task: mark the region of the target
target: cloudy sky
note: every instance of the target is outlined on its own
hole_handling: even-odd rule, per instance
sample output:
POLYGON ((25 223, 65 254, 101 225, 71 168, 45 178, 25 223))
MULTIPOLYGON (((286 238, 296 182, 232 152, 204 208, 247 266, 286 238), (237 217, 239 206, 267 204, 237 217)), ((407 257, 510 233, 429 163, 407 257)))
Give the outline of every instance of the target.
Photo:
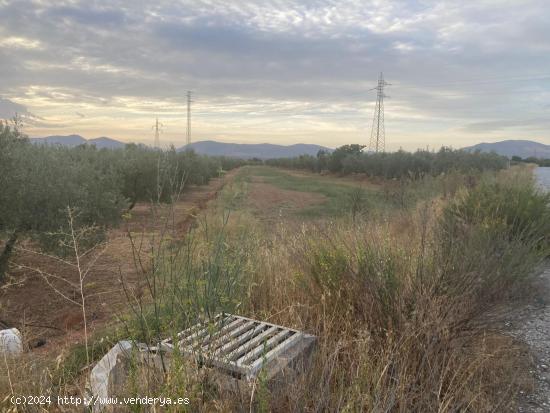
POLYGON ((230 142, 316 143, 332 147, 347 143, 368 143, 376 95, 372 89, 381 70, 389 83, 385 107, 387 145, 388 149, 449 146, 460 147, 482 141, 509 139, 533 139, 550 145, 550 9, 546 0, 408 1, 359 0, 255 1, 200 0, 160 1, 92 1, 0 0, 0 119, 12 116, 16 111, 24 117, 25 131, 31 136, 78 133, 86 137, 108 136, 127 141, 153 142, 152 126, 157 115, 163 126, 162 142, 180 145, 185 142, 186 90, 193 90, 192 118, 193 140, 213 139, 230 142))

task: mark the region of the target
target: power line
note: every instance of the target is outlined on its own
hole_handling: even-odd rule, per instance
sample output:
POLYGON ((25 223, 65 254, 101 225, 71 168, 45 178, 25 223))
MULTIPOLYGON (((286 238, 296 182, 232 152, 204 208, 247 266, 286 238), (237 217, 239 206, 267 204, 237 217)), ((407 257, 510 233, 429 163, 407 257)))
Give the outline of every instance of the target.
MULTIPOLYGON (((335 105, 344 105, 344 111, 349 103, 345 102, 346 98, 364 96, 370 91, 375 90, 379 91, 379 86, 362 92, 339 94, 339 98, 344 99, 343 103, 335 102, 334 98, 326 99, 314 98, 292 100, 288 103, 307 103, 306 107, 290 108, 277 106, 277 101, 265 102, 267 107, 258 107, 258 103, 253 100, 247 100, 233 99, 229 102, 225 101, 208 103, 208 101, 203 102, 197 113, 207 116, 232 116, 236 114, 253 112, 258 116, 289 116, 301 114, 308 116, 320 116, 324 113, 316 113, 324 107, 335 105), (232 108, 228 111, 223 111, 224 108, 232 108), (221 108, 223 112, 218 112, 221 108)), ((417 86, 407 85, 400 86, 400 89, 411 91, 417 90, 427 92, 432 99, 445 98, 467 98, 477 96, 485 96, 515 94, 532 94, 542 91, 538 90, 481 90, 477 87, 475 91, 448 91, 434 94, 429 92, 426 88, 432 86, 448 86, 473 85, 479 83, 493 84, 522 81, 550 79, 550 74, 540 74, 540 75, 485 79, 467 79, 445 82, 425 83, 417 86)), ((377 139, 381 142, 385 140, 383 101, 384 95, 380 99, 377 95, 377 103, 375 107, 375 115, 380 108, 380 129, 376 120, 376 130, 381 139, 377 139)), ((191 91, 187 91, 187 123, 186 138, 187 144, 191 143, 191 103, 196 101, 191 99, 191 91)), ((385 142, 378 146, 384 148, 385 142)), ((360 109, 356 114, 360 116, 360 109)), ((356 104, 350 106, 357 108, 356 104)), ((376 149, 376 143, 373 148, 376 149)))
MULTIPOLYGON (((425 91, 426 87, 437 86, 454 86, 484 84, 491 84, 508 83, 538 80, 550 80, 550 74, 541 74, 529 76, 520 76, 485 79, 481 78, 473 79, 466 79, 442 82, 423 83, 416 85, 399 85, 399 89, 416 90, 421 90, 425 91)), ((481 91, 476 87, 476 93, 462 91, 460 96, 464 95, 466 96, 502 94, 511 93, 529 93, 536 92, 539 90, 529 91, 492 91, 494 90, 481 91)), ((237 101, 229 103, 213 103, 210 105, 214 108, 233 107, 240 104, 256 104, 252 101, 251 103, 237 101)), ((353 93, 338 93, 338 97, 342 98, 357 97, 364 96, 364 92, 358 91, 353 93)), ((322 102, 333 103, 335 98, 311 98, 306 100, 311 100, 318 103, 322 102)), ((375 87, 369 90, 375 90, 378 88, 375 87)), ((304 101, 304 99, 299 99, 296 101, 304 101)), ((441 95, 442 97, 446 97, 447 95, 441 95)), ((448 95, 449 96, 456 96, 454 95, 448 95)))
POLYGON ((421 83, 417 85, 401 85, 398 87, 405 89, 421 89, 426 87, 435 86, 446 86, 476 84, 490 84, 507 83, 531 81, 540 80, 550 80, 550 74, 539 74, 541 75, 525 76, 519 76, 499 78, 493 78, 485 79, 481 78, 473 79, 461 79, 450 81, 426 83, 421 83))
POLYGON ((385 137, 384 114, 384 110, 383 101, 385 96, 384 91, 384 87, 390 84, 385 81, 381 71, 379 78, 377 87, 372 89, 377 89, 377 100, 374 113, 369 148, 369 152, 385 152, 385 137))
MULTIPOLYGON (((415 90, 422 91, 431 98, 467 98, 477 96, 493 96, 517 94, 530 94, 544 92, 541 90, 528 89, 522 90, 481 90, 477 87, 475 92, 467 91, 456 91, 456 93, 432 93, 425 88, 417 87, 418 88, 404 87, 408 91, 415 90)), ((250 101, 241 103, 219 103, 205 104, 199 111, 204 114, 212 113, 220 109, 231 108, 235 110, 225 112, 226 114, 253 111, 253 112, 291 114, 296 112, 296 110, 290 109, 285 109, 281 110, 271 107, 259 109, 256 103, 250 101)), ((343 101, 335 101, 335 98, 325 99, 314 98, 293 100, 290 102, 305 103, 320 107, 331 106, 335 104, 344 105, 348 102, 347 98, 365 97, 368 91, 349 94, 339 94, 337 97, 343 101)), ((404 96, 408 97, 412 95, 408 93, 404 96)), ((376 90, 376 87, 369 90, 376 90)))

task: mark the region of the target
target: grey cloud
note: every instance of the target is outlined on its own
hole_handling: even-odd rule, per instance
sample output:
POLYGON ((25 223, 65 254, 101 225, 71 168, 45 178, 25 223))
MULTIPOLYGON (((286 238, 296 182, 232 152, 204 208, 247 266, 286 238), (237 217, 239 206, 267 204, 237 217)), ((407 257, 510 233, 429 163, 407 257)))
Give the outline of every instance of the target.
POLYGON ((18 104, 8 99, 0 98, 0 119, 8 120, 13 118, 16 114, 21 115, 30 115, 27 109, 24 105, 18 104))
POLYGON ((323 105, 338 102, 358 105, 370 102, 374 96, 365 91, 376 81, 377 73, 383 70, 394 86, 387 91, 394 99, 387 102, 389 111, 393 102, 434 118, 466 124, 465 130, 476 133, 494 130, 490 119, 508 119, 512 113, 527 111, 526 117, 533 118, 541 115, 525 95, 514 95, 533 83, 548 91, 548 85, 534 80, 524 82, 504 81, 493 84, 460 83, 460 80, 502 78, 539 73, 550 66, 550 54, 540 52, 550 45, 545 29, 550 22, 550 14, 541 0, 530 0, 521 5, 498 5, 489 0, 473 3, 405 1, 377 3, 310 1, 305 5, 285 1, 233 2, 214 1, 146 2, 73 2, 62 4, 18 0, 0 8, 0 36, 19 36, 40 40, 45 49, 37 51, 0 50, 0 67, 3 77, 0 93, 15 96, 33 84, 70 91, 67 99, 99 104, 124 96, 152 99, 182 99, 185 89, 193 89, 202 100, 232 95, 247 99, 304 100, 323 105), (394 48, 399 43, 410 45, 414 48, 405 54, 394 48), (377 17, 388 22, 387 26, 377 23, 377 17))
POLYGON ((73 22, 85 25, 108 26, 122 25, 125 22, 126 18, 125 14, 120 10, 103 7, 98 7, 94 8, 89 5, 81 5, 79 6, 58 6, 48 9, 44 17, 53 19, 64 18, 72 20, 73 22))
POLYGON ((473 133, 484 132, 488 132, 501 131, 514 128, 531 129, 535 130, 538 129, 548 129, 550 126, 550 119, 546 118, 528 118, 526 119, 500 119, 481 122, 477 122, 469 124, 464 127, 464 131, 473 133))

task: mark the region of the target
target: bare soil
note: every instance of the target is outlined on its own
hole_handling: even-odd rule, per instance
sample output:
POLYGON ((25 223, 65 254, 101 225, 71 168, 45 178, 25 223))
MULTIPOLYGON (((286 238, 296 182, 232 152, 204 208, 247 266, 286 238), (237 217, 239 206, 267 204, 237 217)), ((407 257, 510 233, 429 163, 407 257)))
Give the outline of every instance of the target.
MULTIPOLYGON (((141 249, 141 256, 146 267, 149 241, 155 237, 160 237, 167 227, 173 229, 169 235, 177 239, 184 237, 194 221, 197 212, 206 207, 207 203, 216 196, 226 182, 234 177, 234 170, 223 178, 213 179, 208 185, 189 188, 172 208, 164 207, 152 209, 151 205, 143 203, 135 205, 130 215, 119 227, 109 231, 105 247, 92 252, 83 261, 83 267, 93 264, 85 280, 87 323, 89 331, 97 330, 114 319, 116 315, 128 308, 123 286, 138 295, 143 286, 143 276, 135 261, 130 234, 141 249)), ((7 327, 16 327, 21 330, 27 344, 31 347, 41 344, 37 351, 47 351, 63 344, 81 342, 83 337, 83 319, 80 305, 80 292, 75 286, 78 282, 78 271, 74 266, 40 253, 36 247, 27 241, 21 243, 13 258, 9 282, 0 288, 0 321, 7 327)))
POLYGON ((283 189, 271 184, 266 183, 259 177, 254 177, 249 187, 247 199, 248 205, 260 213, 262 217, 267 219, 284 216, 286 217, 293 212, 306 208, 310 206, 324 203, 328 200, 324 195, 312 192, 305 192, 283 189))

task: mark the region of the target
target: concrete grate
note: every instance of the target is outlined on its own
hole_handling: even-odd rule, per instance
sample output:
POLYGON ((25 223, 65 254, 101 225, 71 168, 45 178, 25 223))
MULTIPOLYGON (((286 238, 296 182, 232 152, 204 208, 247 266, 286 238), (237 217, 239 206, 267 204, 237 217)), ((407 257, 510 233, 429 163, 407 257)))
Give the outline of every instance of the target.
POLYGON ((232 314, 219 314, 211 323, 199 323, 177 334, 175 340, 171 338, 161 342, 160 348, 165 351, 173 352, 176 345, 183 354, 195 357, 201 363, 211 367, 215 367, 224 373, 239 379, 251 380, 256 378, 264 366, 268 369, 268 378, 273 377, 295 359, 309 351, 317 337, 293 329, 232 314))

